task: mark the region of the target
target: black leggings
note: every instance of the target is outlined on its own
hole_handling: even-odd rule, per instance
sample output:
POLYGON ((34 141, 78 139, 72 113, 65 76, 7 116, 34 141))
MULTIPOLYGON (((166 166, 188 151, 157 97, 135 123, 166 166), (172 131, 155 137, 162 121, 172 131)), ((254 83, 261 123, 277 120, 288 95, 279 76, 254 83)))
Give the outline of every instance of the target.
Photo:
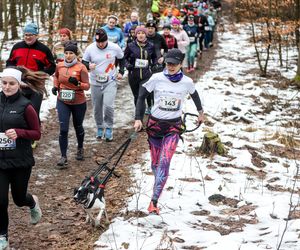
POLYGON ((43 94, 39 93, 36 92, 29 88, 23 88, 22 91, 23 95, 28 99, 31 101, 32 105, 34 108, 39 118, 40 110, 43 98, 43 94))
POLYGON ((4 169, 6 170, 0 169, 0 235, 8 234, 8 226, 9 222, 8 215, 8 207, 9 201, 8 197, 9 191, 9 185, 11 185, 11 193, 15 204, 20 207, 25 206, 32 208, 35 206, 35 202, 31 194, 27 193, 28 182, 31 174, 31 167, 24 168, 4 169))
MULTIPOLYGON (((134 101, 135 107, 137 102, 137 101, 139 93, 140 86, 141 86, 146 82, 150 79, 149 78, 141 80, 135 75, 134 75, 130 73, 128 75, 128 79, 131 90, 134 97, 134 101)), ((148 106, 152 106, 151 103, 151 98, 147 99, 147 104, 148 106)))

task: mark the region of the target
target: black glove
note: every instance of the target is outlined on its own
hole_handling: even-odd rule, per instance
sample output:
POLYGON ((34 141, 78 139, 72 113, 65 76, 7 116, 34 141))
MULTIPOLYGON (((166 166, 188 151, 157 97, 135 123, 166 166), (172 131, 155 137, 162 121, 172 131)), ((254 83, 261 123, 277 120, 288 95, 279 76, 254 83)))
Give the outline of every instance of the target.
POLYGON ((76 86, 80 85, 79 84, 79 82, 77 78, 75 77, 69 77, 68 81, 76 86))
POLYGON ((52 91, 52 94, 56 96, 57 94, 58 88, 57 87, 53 87, 51 91, 52 91))

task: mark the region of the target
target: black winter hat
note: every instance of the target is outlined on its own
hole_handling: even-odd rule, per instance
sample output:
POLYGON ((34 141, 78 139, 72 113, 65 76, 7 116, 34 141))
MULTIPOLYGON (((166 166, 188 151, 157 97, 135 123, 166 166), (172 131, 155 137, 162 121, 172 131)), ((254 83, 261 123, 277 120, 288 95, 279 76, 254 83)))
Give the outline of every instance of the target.
POLYGON ((154 20, 150 20, 146 23, 146 27, 154 27, 156 30, 157 26, 156 28, 156 22, 154 20))
POLYGON ((179 49, 173 48, 175 49, 170 49, 165 56, 165 62, 167 63, 178 64, 182 63, 183 59, 184 61, 184 56, 185 56, 179 49))
POLYGON ((96 31, 95 38, 96 42, 104 42, 108 40, 108 38, 107 34, 105 30, 101 28, 98 28, 96 31))
POLYGON ((65 43, 64 48, 64 52, 68 51, 72 51, 73 53, 77 55, 78 54, 78 50, 77 43, 76 41, 69 41, 65 43))

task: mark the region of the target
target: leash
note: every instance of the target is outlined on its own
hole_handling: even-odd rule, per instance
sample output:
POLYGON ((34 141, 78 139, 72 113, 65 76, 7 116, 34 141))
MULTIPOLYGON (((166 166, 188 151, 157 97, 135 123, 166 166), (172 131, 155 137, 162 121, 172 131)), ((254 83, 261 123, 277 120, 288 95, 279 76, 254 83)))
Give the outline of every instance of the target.
MULTIPOLYGON (((201 126, 201 123, 197 124, 197 126, 191 129, 187 129, 186 122, 188 116, 199 118, 197 114, 188 113, 184 113, 183 119, 182 117, 181 120, 172 121, 162 120, 156 119, 158 120, 156 120, 152 118, 153 122, 154 120, 155 122, 146 127, 145 130, 147 132, 152 132, 156 135, 155 136, 163 138, 164 137, 171 134, 178 133, 182 141, 183 141, 182 134, 195 131, 196 130, 201 126), (158 126, 160 129, 160 125, 164 125, 164 124, 168 125, 174 129, 176 131, 172 131, 165 134, 164 131, 160 131, 155 128, 155 126, 158 126)), ((151 119, 151 116, 148 118, 151 119)))
POLYGON ((104 191, 106 183, 107 183, 112 175, 118 178, 121 177, 114 172, 114 171, 124 154, 131 142, 133 140, 137 138, 137 133, 133 132, 127 140, 109 157, 102 163, 95 161, 100 166, 90 175, 85 177, 81 184, 80 188, 74 188, 74 198, 77 203, 82 203, 85 209, 91 208, 94 204, 95 200, 98 198, 101 200, 104 195, 104 191), (89 202, 87 198, 88 193, 94 193, 93 199, 89 202), (112 159, 118 155, 118 157, 112 165, 112 167, 108 166, 112 159), (99 175, 106 170, 106 174, 100 180, 99 175), (82 197, 76 197, 79 191, 82 192, 82 197))

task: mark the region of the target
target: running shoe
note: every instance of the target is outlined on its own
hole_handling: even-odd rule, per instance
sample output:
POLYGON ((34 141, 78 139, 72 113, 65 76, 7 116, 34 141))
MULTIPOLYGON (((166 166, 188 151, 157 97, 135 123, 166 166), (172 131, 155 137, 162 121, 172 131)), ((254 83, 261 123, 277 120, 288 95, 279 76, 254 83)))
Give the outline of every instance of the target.
POLYGON ((9 243, 6 235, 0 235, 0 250, 8 250, 9 248, 9 243))
POLYGON ((151 201, 148 208, 148 212, 151 214, 154 214, 159 215, 159 208, 157 206, 157 201, 151 201))
POLYGON ((82 148, 78 148, 76 158, 76 160, 81 161, 85 160, 84 159, 84 149, 82 148))
POLYGON ((113 129, 111 128, 106 128, 105 133, 105 137, 106 141, 107 141, 109 142, 113 140, 113 129))
POLYGON ((30 223, 35 225, 36 224, 39 222, 42 216, 42 212, 39 205, 38 197, 35 195, 33 195, 33 198, 35 202, 36 203, 34 208, 30 209, 30 216, 31 218, 30 223))
POLYGON ((57 165, 59 169, 63 169, 67 168, 67 166, 68 162, 66 157, 62 156, 60 160, 58 161, 57 165))
POLYGON ((103 128, 98 128, 96 138, 98 139, 102 139, 103 135, 103 128))
POLYGON ((145 111, 145 115, 150 115, 151 113, 151 107, 147 107, 145 111))

